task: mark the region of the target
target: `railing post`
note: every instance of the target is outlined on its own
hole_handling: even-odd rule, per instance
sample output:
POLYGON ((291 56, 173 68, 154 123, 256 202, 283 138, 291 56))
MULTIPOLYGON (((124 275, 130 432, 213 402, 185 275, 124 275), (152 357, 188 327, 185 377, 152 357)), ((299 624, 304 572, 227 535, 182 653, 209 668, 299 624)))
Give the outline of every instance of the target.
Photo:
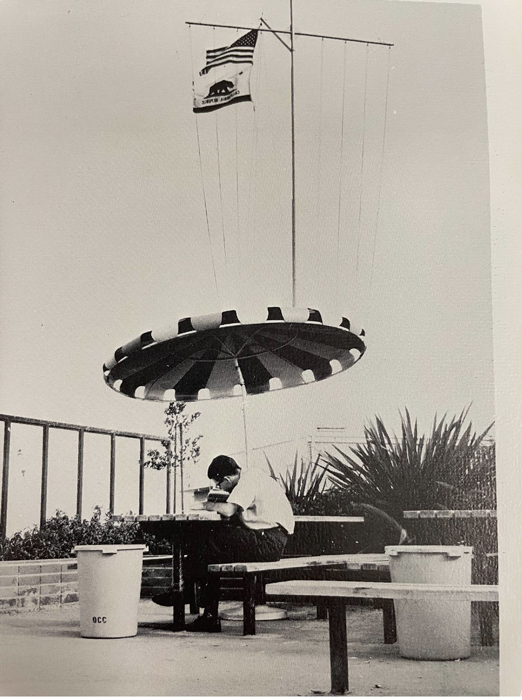
POLYGON ((82 427, 78 433, 78 459, 77 482, 76 514, 81 520, 82 514, 83 481, 84 448, 84 435, 85 431, 82 427))
POLYGON ((140 437, 140 451, 139 474, 139 513, 141 516, 144 512, 144 475, 145 469, 144 465, 145 461, 145 439, 142 437, 140 437))
POLYGON ((40 528, 44 527, 46 521, 47 499, 48 471, 49 445, 49 433, 50 427, 47 422, 43 427, 42 458, 41 492, 40 517, 40 528))
POLYGON ((5 419, 4 424, 4 435, 3 458, 3 470, 2 485, 0 527, 1 535, 5 537, 7 534, 7 520, 8 498, 9 473, 10 459, 11 420, 5 419))
POLYGON ((109 504, 109 510, 112 515, 114 513, 115 493, 115 482, 116 452, 116 437, 114 433, 111 433, 111 440, 110 463, 110 481, 109 504))

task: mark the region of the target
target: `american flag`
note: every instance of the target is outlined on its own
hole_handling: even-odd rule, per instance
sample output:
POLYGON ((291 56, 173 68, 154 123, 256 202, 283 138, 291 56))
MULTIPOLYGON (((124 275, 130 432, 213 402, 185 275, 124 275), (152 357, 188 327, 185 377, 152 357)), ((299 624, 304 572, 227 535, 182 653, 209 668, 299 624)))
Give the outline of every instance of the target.
POLYGON ((258 30, 251 30, 246 34, 229 46, 215 49, 206 50, 206 64, 199 75, 205 75, 211 68, 228 63, 253 63, 253 54, 257 39, 258 30))

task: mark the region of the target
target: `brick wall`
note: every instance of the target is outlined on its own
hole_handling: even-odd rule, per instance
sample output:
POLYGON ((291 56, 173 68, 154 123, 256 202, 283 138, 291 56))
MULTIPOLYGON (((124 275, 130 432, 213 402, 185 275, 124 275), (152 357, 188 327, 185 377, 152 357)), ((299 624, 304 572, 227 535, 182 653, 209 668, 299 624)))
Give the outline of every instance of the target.
POLYGON ((10 611, 18 609, 34 610, 49 605, 61 605, 78 600, 77 583, 77 562, 73 559, 53 560, 15 561, 0 562, 0 611, 10 611))
POLYGON ((142 577, 141 598, 150 598, 157 593, 161 593, 172 586, 172 556, 152 556, 150 557, 144 557, 144 563, 142 577))
MULTIPOLYGON (((35 610, 51 605, 62 605, 78 601, 78 576, 76 559, 58 559, 54 560, 12 561, 0 562, 0 612, 35 610)), ((171 556, 152 556, 144 558, 141 597, 148 598, 163 591, 171 586, 171 556)))

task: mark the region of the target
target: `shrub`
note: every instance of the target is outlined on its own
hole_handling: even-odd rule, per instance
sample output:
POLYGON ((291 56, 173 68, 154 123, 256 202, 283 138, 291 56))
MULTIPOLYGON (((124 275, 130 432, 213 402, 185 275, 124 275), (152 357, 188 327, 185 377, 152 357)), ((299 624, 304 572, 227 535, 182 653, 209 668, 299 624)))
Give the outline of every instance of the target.
POLYGON ((470 508, 479 503, 494 502, 494 450, 486 448, 482 442, 490 427, 480 435, 472 432, 471 424, 465 427, 467 410, 448 421, 444 416, 439 422, 435 416, 431 435, 425 436, 419 435, 417 426, 406 409, 405 417, 401 415, 401 436, 398 438, 388 432, 380 418, 364 429, 366 442, 351 448, 351 454, 347 454, 336 448, 339 455, 326 454, 323 459, 330 478, 338 487, 346 490, 351 500, 359 504, 381 509, 389 516, 400 520, 404 510, 470 508))
POLYGON ((324 507, 322 503, 326 484, 326 470, 319 463, 319 458, 314 462, 306 462, 302 457, 300 460, 296 452, 292 469, 288 468, 284 475, 276 475, 268 458, 266 457, 271 476, 278 481, 283 488, 295 515, 304 515, 321 514, 324 507))
POLYGON ((142 532, 138 523, 115 522, 110 519, 110 513, 106 513, 104 520, 100 508, 96 507, 90 520, 83 520, 77 516, 71 517, 60 511, 46 521, 44 527, 16 533, 0 541, 0 560, 23 560, 68 558, 74 556, 73 549, 76 545, 93 544, 127 544, 142 543, 147 545, 151 554, 170 553, 170 545, 164 541, 158 541, 152 536, 142 532))

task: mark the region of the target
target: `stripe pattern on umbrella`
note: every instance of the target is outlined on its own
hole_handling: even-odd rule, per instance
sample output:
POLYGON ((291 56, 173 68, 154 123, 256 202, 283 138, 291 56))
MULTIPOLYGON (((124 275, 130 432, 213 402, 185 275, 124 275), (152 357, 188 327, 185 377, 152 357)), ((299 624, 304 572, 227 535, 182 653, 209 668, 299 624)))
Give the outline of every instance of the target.
POLYGON ((254 394, 301 385, 325 379, 354 365, 366 351, 365 333, 343 316, 337 324, 326 323, 318 310, 280 307, 268 307, 256 318, 246 320, 236 309, 209 315, 183 318, 167 328, 147 332, 118 349, 103 368, 105 381, 113 389, 131 397, 160 401, 191 401, 241 396, 243 382, 247 394, 254 394))

